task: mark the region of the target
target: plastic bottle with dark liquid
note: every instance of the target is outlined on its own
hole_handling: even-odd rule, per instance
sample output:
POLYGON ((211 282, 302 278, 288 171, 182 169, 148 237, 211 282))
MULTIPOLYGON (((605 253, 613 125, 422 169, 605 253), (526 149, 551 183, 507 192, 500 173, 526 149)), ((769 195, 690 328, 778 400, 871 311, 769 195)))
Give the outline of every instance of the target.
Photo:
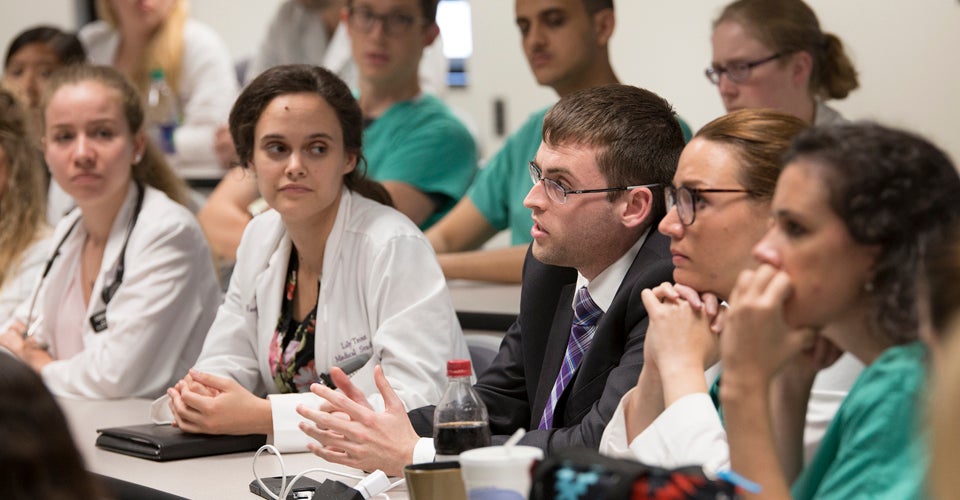
POLYGON ((436 461, 455 461, 461 452, 474 448, 490 446, 491 440, 487 410, 482 401, 474 390, 470 379, 472 370, 470 360, 450 360, 447 364, 448 385, 434 413, 434 442, 436 453, 436 461))

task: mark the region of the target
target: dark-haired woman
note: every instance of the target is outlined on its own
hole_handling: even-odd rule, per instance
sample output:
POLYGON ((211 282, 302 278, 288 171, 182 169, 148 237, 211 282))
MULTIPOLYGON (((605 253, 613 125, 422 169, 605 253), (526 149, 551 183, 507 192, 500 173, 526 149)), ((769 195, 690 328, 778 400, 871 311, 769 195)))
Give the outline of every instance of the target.
MULTIPOLYGON (((5 56, 3 76, 0 83, 9 90, 15 93, 30 114, 34 126, 39 127, 40 98, 47 81, 54 70, 62 66, 85 63, 86 53, 79 39, 74 35, 51 26, 35 26, 22 31, 10 42, 5 56)), ((38 127, 34 132, 40 135, 38 127)))
POLYGON ((363 124, 359 106, 347 86, 329 71, 318 67, 295 65, 274 67, 257 77, 242 93, 230 114, 230 129, 241 163, 255 174, 259 191, 272 209, 254 218, 244 232, 227 296, 210 331, 197 367, 168 393, 175 423, 185 431, 221 434, 270 433, 280 450, 305 450, 310 438, 299 430, 296 405, 321 403, 308 389, 334 366, 351 366, 353 381, 368 394, 374 406, 384 407, 374 384, 373 369, 378 364, 409 408, 438 402, 445 382, 445 361, 467 353, 441 270, 425 237, 407 217, 390 207, 385 189, 364 177, 361 150, 363 124))
MULTIPOLYGON (((33 146, 36 138, 43 136, 41 116, 41 96, 52 73, 59 67, 86 63, 86 52, 76 35, 52 26, 41 25, 29 28, 19 33, 9 44, 5 57, 3 75, 0 84, 17 96, 27 115, 27 131, 31 139, 23 142, 24 146, 33 146)), ((59 185, 47 177, 46 219, 52 227, 68 212, 76 206, 75 201, 67 195, 59 185)))
MULTIPOLYGON (((739 275, 720 342, 724 373, 720 393, 730 447, 732 468, 762 485, 761 498, 912 498, 924 496, 925 456, 919 412, 924 394, 927 351, 918 338, 917 278, 925 251, 947 226, 960 219, 956 198, 960 183, 955 167, 941 150, 917 136, 871 124, 851 124, 813 129, 798 136, 787 155, 772 204, 773 226, 753 251, 761 266, 739 275), (828 340, 866 365, 830 425, 816 455, 797 477, 776 458, 798 454, 798 434, 777 435, 778 420, 797 418, 798 413, 771 414, 770 384, 787 364, 804 359, 804 350, 818 337, 828 340)), ((794 379, 779 397, 784 407, 800 411, 809 396, 809 380, 794 379)))

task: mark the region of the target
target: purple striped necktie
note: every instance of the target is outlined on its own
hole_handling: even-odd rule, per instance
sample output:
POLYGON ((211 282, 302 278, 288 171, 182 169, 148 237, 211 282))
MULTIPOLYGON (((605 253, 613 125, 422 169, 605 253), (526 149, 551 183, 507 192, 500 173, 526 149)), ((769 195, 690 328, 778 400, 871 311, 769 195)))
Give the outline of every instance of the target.
POLYGON ((586 286, 582 286, 577 292, 576 303, 574 309, 574 318, 563 363, 549 397, 539 424, 539 429, 552 429, 554 412, 557 402, 576 370, 583 356, 589 348, 599 319, 603 313, 590 296, 586 286))

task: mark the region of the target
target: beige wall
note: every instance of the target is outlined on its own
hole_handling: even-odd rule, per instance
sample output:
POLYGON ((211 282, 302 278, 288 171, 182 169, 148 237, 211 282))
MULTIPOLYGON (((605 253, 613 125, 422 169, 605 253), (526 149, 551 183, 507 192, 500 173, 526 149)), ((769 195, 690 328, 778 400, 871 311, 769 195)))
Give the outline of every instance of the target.
MULTIPOLYGON (((808 0, 819 16, 824 28, 841 36, 860 71, 862 88, 835 106, 851 119, 870 118, 921 132, 946 149, 956 161, 960 160, 960 58, 955 52, 960 45, 960 2, 953 0, 808 0)), ((716 0, 617 0, 618 26, 610 48, 615 68, 623 82, 647 87, 667 97, 695 129, 723 112, 717 92, 701 74, 710 58, 709 35, 711 21, 725 1, 716 0)), ((503 139, 494 136, 492 114, 494 98, 506 100, 509 130, 519 126, 528 114, 554 101, 553 93, 536 85, 521 54, 518 33, 513 24, 513 0, 473 0, 475 53, 469 65, 471 88, 451 91, 448 101, 471 116, 479 129, 485 155, 494 152, 503 139)), ((193 15, 222 33, 236 58, 252 54, 280 0, 192 0, 193 15)), ((22 27, 41 21, 71 28, 75 17, 73 0, 32 0, 25 2, 4 1, 0 11, 0 39, 5 44, 22 27)))

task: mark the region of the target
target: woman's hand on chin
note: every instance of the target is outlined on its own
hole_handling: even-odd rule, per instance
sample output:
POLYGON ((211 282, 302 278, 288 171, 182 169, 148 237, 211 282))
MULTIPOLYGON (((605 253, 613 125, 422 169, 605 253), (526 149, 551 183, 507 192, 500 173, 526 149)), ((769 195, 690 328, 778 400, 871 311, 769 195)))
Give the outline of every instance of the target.
POLYGON ((699 372, 701 377, 704 369, 715 363, 719 356, 719 352, 716 335, 711 331, 711 326, 716 319, 720 309, 718 299, 712 294, 700 294, 688 286, 665 283, 653 289, 643 290, 641 296, 650 320, 645 340, 645 360, 656 365, 663 376, 678 370, 699 372))
POLYGON ((788 327, 783 316, 783 303, 793 293, 789 275, 769 265, 763 263, 755 270, 746 270, 741 273, 731 296, 731 305, 726 314, 721 343, 721 355, 724 366, 724 383, 735 377, 767 386, 772 378, 791 360, 812 344, 816 334, 812 329, 796 329, 788 327))

